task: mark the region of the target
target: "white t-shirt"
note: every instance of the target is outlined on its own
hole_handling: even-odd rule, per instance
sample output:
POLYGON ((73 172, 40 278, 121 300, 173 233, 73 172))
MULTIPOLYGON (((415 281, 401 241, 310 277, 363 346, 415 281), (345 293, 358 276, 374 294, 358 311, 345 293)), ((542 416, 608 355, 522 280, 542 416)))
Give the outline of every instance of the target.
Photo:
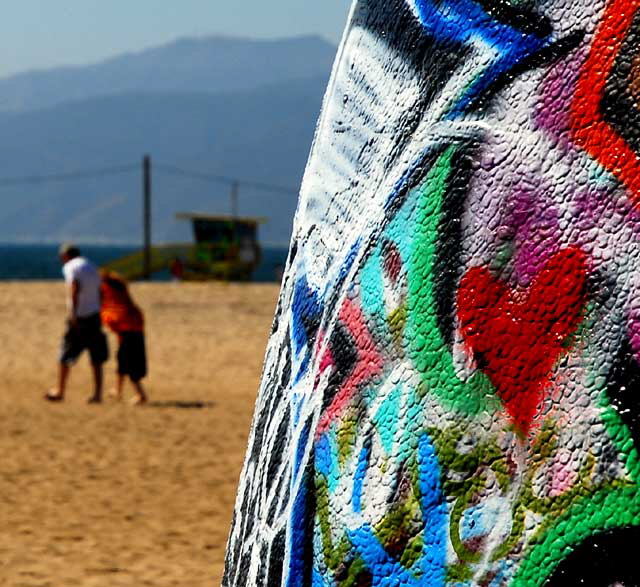
MULTIPOLYGON (((93 315, 100 312, 101 303, 100 298, 101 277, 96 266, 84 257, 76 257, 63 265, 62 271, 66 283, 70 286, 74 280, 79 284, 77 313, 77 317, 81 318, 93 315)), ((70 293, 66 302, 70 310, 72 306, 71 295, 70 293)))

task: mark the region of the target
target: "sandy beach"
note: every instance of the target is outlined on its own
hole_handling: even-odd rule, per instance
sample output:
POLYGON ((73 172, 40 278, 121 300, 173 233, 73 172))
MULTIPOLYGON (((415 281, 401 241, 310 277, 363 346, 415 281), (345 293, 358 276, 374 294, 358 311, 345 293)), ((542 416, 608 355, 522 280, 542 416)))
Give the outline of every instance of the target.
MULTIPOLYGON (((8 587, 125 587, 150 586, 211 587, 220 584, 226 540, 270 326, 279 288, 275 285, 178 284, 133 284, 132 293, 146 313, 150 375, 146 383, 152 404, 141 409, 107 399, 102 406, 89 406, 85 403, 90 393, 90 369, 85 355, 72 372, 67 401, 61 405, 45 403, 42 395, 55 382, 56 362, 65 313, 63 282, 47 283, 6 283, 0 285, 0 329, 3 346, 0 362, 0 585, 8 587)), ((113 386, 115 363, 112 359, 106 367, 106 390, 113 386)), ((115 352, 115 339, 110 335, 110 351, 115 352)))

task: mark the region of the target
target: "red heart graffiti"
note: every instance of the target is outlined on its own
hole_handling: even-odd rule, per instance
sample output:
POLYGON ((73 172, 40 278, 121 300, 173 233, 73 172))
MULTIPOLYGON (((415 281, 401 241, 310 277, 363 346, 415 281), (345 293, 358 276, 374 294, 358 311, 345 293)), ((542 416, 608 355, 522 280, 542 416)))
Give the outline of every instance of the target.
POLYGON ((587 269, 586 256, 580 249, 571 247, 558 252, 540 270, 528 288, 512 288, 503 281, 493 276, 486 267, 472 267, 462 278, 457 297, 458 317, 465 344, 474 357, 479 368, 489 377, 519 432, 527 433, 550 378, 553 366, 566 349, 567 338, 578 326, 582 318, 586 295, 587 269))

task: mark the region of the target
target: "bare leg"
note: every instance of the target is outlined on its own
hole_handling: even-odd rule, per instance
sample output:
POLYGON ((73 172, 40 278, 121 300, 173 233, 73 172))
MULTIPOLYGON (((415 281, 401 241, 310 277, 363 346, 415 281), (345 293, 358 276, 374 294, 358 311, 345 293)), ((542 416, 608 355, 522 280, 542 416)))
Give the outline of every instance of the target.
POLYGON ((131 381, 135 389, 136 395, 133 401, 134 405, 141 405, 147 403, 147 397, 143 387, 141 381, 131 381))
POLYGON ((58 386, 47 393, 46 398, 52 401, 61 401, 64 399, 68 378, 70 371, 70 366, 65 363, 60 362, 58 370, 58 386))
POLYGON ((94 392, 93 396, 89 399, 89 403, 101 403, 102 399, 103 375, 103 368, 102 363, 92 363, 92 367, 94 382, 94 392))
POLYGON ((114 389, 109 394, 117 400, 117 401, 121 401, 123 397, 123 388, 125 376, 118 373, 116 373, 116 385, 114 389))

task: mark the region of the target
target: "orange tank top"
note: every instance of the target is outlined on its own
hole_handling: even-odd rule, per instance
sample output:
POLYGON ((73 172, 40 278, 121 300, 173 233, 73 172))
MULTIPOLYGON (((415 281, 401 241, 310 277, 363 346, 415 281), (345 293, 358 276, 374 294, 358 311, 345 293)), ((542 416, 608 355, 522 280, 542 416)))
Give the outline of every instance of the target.
POLYGON ((135 305, 126 291, 116 290, 103 281, 101 288, 102 299, 101 308, 101 317, 103 324, 110 328, 114 332, 119 333, 127 331, 143 331, 144 327, 144 318, 140 309, 135 305))

